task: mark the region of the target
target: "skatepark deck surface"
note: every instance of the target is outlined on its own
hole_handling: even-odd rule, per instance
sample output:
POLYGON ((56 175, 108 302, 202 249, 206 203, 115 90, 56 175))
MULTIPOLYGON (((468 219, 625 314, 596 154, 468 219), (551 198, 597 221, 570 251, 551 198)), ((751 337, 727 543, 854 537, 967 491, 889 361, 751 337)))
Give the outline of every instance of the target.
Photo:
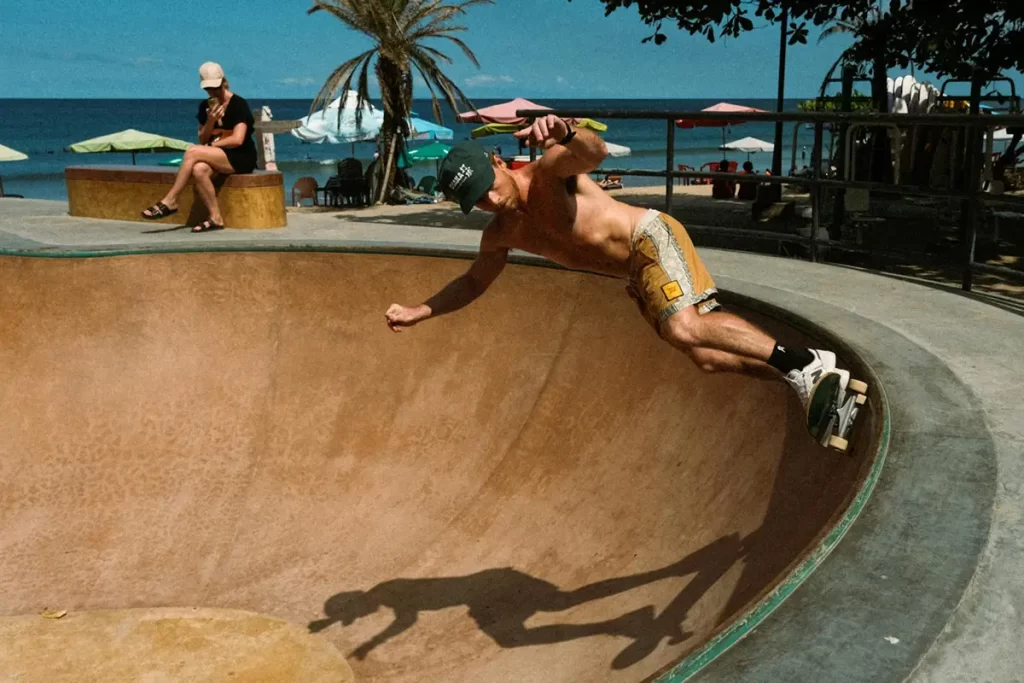
MULTIPOLYGON (((783 383, 701 372, 647 329, 618 280, 556 269, 513 264, 479 302, 455 314, 394 335, 383 322, 388 303, 420 301, 466 269, 463 260, 417 255, 281 252, 140 255, 74 259, 4 258, 0 277, 0 546, 0 631, 46 608, 82 612, 174 608, 240 610, 288 622, 346 655, 358 681, 639 681, 656 679, 753 609, 814 554, 848 511, 873 465, 883 427, 879 401, 861 415, 851 457, 822 449, 807 436, 797 399, 783 383)), ((754 304, 729 306, 789 344, 823 344, 754 304)))

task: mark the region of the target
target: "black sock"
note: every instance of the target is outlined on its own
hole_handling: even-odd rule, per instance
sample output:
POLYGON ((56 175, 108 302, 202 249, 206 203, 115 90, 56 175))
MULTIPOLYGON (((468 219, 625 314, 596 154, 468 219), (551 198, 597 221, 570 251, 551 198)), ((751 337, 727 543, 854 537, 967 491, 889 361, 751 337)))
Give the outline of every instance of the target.
POLYGON ((768 360, 768 364, 785 374, 793 370, 799 369, 804 367, 813 361, 813 356, 808 349, 804 348, 790 347, 785 347, 776 343, 772 353, 768 360))

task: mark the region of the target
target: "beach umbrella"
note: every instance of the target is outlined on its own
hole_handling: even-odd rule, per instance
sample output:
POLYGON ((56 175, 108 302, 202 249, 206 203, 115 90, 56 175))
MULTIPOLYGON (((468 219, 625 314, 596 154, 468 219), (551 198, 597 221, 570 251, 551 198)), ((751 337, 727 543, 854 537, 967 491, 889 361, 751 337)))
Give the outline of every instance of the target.
POLYGON ((18 161, 27 159, 28 155, 0 144, 0 161, 18 161))
MULTIPOLYGON (((726 128, 730 126, 743 123, 742 121, 714 120, 710 119, 706 120, 698 120, 681 118, 676 120, 677 127, 687 129, 698 127, 718 127, 722 128, 722 145, 726 145, 726 128)), ((765 110, 726 102, 721 102, 717 104, 702 110, 702 112, 733 113, 765 113, 765 110)))
POLYGON ((516 98, 510 101, 494 105, 477 110, 458 114, 457 121, 465 123, 500 123, 520 126, 529 120, 525 117, 518 116, 516 112, 520 109, 537 109, 550 110, 550 107, 543 106, 522 98, 516 98))
POLYGON ((750 154, 760 152, 772 153, 774 150, 774 144, 752 137, 746 137, 720 146, 719 149, 725 151, 734 151, 746 153, 749 161, 750 154))
POLYGON ((84 153, 130 152, 132 156, 132 163, 135 164, 135 154, 141 152, 160 152, 183 151, 191 147, 193 143, 132 129, 122 131, 72 144, 69 148, 71 152, 84 153))
POLYGON ((319 144, 326 142, 334 144, 351 143, 354 151, 354 142, 374 141, 379 134, 384 114, 368 102, 364 102, 362 107, 357 107, 359 97, 355 91, 347 90, 343 95, 330 103, 326 110, 317 111, 299 120, 300 125, 290 131, 291 135, 305 142, 319 144))
MULTIPOLYGON (((29 158, 25 154, 0 144, 0 162, 5 161, 19 161, 29 158)), ((0 197, 4 196, 2 181, 0 179, 0 197)))
MULTIPOLYGON (((452 146, 439 142, 434 142, 424 146, 408 150, 405 155, 404 162, 410 165, 429 162, 431 161, 435 162, 435 171, 439 172, 439 164, 447 155, 452 146)), ((400 162, 404 161, 400 158, 400 162)))
POLYGON ((612 143, 605 141, 605 145, 610 157, 618 157, 629 156, 631 153, 631 149, 625 146, 612 143))
MULTIPOLYGON (((510 101, 468 112, 464 112, 457 115, 457 120, 466 123, 479 123, 486 124, 472 131, 471 137, 475 139, 489 135, 513 133, 527 125, 531 119, 515 114, 519 109, 531 109, 550 110, 550 108, 522 98, 516 98, 510 101)), ((608 129, 605 124, 587 118, 581 119, 571 118, 567 120, 577 127, 583 127, 602 132, 608 129)), ((524 143, 520 139, 519 144, 521 150, 524 143)))
MULTIPOLYGON (((471 138, 476 139, 497 134, 512 134, 524 127, 523 125, 502 123, 489 123, 474 129, 471 133, 471 138)), ((574 124, 576 127, 585 128, 599 132, 603 132, 607 130, 607 125, 597 121, 587 118, 575 120, 574 124)))
MULTIPOLYGON (((357 92, 349 90, 342 96, 331 102, 326 110, 317 111, 299 120, 301 124, 290 132, 293 136, 305 142, 314 144, 331 143, 350 143, 352 147, 352 156, 355 156, 355 142, 371 142, 377 139, 383 125, 384 113, 368 102, 364 102, 359 116, 358 97, 357 92)), ((432 140, 449 140, 454 138, 454 132, 450 129, 417 117, 409 118, 411 139, 432 140)))
POLYGON ((414 163, 420 163, 430 161, 438 161, 444 159, 450 150, 452 146, 439 142, 433 142, 433 143, 420 147, 408 150, 406 157, 414 163))
POLYGON ((409 119, 409 125, 412 132, 411 139, 420 140, 450 140, 454 139, 454 134, 453 130, 432 122, 414 116, 409 119))

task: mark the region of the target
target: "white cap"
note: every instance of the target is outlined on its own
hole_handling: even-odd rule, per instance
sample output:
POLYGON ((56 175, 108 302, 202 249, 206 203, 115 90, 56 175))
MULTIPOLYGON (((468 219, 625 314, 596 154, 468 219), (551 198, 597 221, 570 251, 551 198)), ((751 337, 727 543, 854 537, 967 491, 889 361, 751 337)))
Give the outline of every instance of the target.
POLYGON ((200 84, 202 88, 215 88, 221 85, 225 77, 222 67, 218 63, 212 62, 206 62, 200 66, 199 71, 201 82, 200 84))

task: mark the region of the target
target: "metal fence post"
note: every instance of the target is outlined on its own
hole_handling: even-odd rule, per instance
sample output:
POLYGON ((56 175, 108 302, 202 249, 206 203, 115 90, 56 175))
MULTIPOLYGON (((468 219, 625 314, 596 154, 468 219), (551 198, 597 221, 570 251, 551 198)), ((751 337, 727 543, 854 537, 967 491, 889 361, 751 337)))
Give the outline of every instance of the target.
MULTIPOLYGON (((964 235, 964 256, 962 286, 963 291, 971 291, 973 283, 973 266, 978 225, 979 201, 977 194, 980 190, 981 168, 979 161, 979 137, 981 129, 976 126, 972 126, 965 131, 967 171, 964 181, 965 189, 970 193, 965 202, 965 209, 962 214, 965 224, 962 231, 964 235)), ((981 90, 986 80, 977 68, 972 75, 970 102, 970 117, 975 118, 980 115, 981 90)))
POLYGON ((666 170, 668 174, 666 178, 666 188, 665 213, 671 216, 673 201, 674 178, 671 174, 674 170, 675 163, 674 158, 675 130, 674 119, 667 119, 667 141, 666 164, 666 170))
MULTIPOLYGON (((815 182, 810 187, 812 217, 811 236, 811 254, 812 262, 818 262, 818 234, 820 222, 820 205, 821 195, 819 185, 815 182)), ((817 122, 814 127, 814 138, 811 157, 813 167, 812 177, 814 181, 820 180, 822 161, 823 123, 817 122)))

